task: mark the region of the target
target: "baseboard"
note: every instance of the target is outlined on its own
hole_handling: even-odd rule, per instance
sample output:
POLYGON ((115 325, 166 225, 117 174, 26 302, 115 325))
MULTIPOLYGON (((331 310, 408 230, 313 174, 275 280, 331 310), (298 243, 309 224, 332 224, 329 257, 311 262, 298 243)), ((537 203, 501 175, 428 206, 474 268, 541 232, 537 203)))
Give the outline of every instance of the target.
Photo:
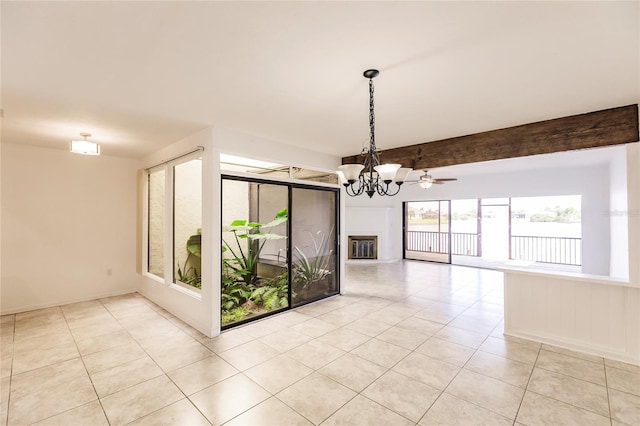
POLYGON ((0 315, 8 315, 41 309, 88 301, 109 297, 118 296, 126 294, 138 292, 138 288, 132 287, 133 288, 118 291, 108 292, 80 298, 68 299, 51 303, 34 304, 16 308, 11 308, 5 311, 1 311, 0 315))
POLYGON ((640 366, 640 358, 631 355, 625 352, 616 351, 608 348, 596 347, 576 342, 562 340, 549 336, 537 335, 514 331, 509 331, 505 330, 503 334, 510 336, 547 344, 591 355, 602 357, 613 360, 628 363, 634 365, 640 366))

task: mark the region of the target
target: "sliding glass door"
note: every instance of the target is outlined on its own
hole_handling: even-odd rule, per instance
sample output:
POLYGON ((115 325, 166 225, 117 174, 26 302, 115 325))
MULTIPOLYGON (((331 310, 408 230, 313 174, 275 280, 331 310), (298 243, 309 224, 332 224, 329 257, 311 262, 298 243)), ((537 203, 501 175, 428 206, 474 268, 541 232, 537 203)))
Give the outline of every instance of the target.
POLYGON ((292 213, 291 217, 292 233, 292 260, 293 264, 292 287, 292 301, 295 306, 323 298, 338 292, 337 266, 337 192, 303 188, 292 188, 292 213))
POLYGON ((222 244, 221 317, 223 329, 338 293, 337 261, 338 235, 337 222, 338 190, 289 183, 228 176, 223 176, 222 187, 222 244))
POLYGON ((404 202, 404 255, 405 259, 426 260, 445 263, 451 263, 449 224, 450 220, 450 201, 404 202))

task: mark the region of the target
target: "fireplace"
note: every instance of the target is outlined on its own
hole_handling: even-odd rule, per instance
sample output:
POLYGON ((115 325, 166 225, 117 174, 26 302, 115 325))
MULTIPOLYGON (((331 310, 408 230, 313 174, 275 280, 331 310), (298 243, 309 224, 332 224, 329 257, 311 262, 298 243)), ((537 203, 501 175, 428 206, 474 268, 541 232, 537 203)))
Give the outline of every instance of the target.
POLYGON ((348 259, 377 259, 377 236, 348 236, 348 259))

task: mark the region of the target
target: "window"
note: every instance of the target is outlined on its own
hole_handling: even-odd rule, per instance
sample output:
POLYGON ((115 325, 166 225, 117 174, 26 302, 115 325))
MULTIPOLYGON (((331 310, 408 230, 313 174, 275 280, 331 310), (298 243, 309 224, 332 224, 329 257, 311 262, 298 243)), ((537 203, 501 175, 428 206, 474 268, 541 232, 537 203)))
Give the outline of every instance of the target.
POLYGON ((173 166, 173 253, 174 283, 190 286, 192 288, 201 288, 201 237, 202 215, 202 165, 201 158, 197 158, 173 166))
POLYGON ((148 237, 147 270, 148 272, 159 277, 164 277, 164 237, 165 215, 165 169, 160 169, 148 172, 148 237))

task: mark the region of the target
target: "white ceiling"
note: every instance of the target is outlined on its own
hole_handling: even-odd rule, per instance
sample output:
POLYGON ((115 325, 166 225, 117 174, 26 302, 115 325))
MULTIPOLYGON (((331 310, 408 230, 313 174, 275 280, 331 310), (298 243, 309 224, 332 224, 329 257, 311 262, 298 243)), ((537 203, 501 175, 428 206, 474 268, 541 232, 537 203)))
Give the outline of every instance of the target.
POLYGON ((2 141, 65 149, 80 132, 89 132, 106 155, 140 157, 211 125, 227 127, 340 156, 358 153, 368 137, 368 87, 362 71, 375 66, 382 72, 375 81, 378 148, 385 149, 635 103, 639 100, 639 2, 27 2, 2 2, 2 141))

